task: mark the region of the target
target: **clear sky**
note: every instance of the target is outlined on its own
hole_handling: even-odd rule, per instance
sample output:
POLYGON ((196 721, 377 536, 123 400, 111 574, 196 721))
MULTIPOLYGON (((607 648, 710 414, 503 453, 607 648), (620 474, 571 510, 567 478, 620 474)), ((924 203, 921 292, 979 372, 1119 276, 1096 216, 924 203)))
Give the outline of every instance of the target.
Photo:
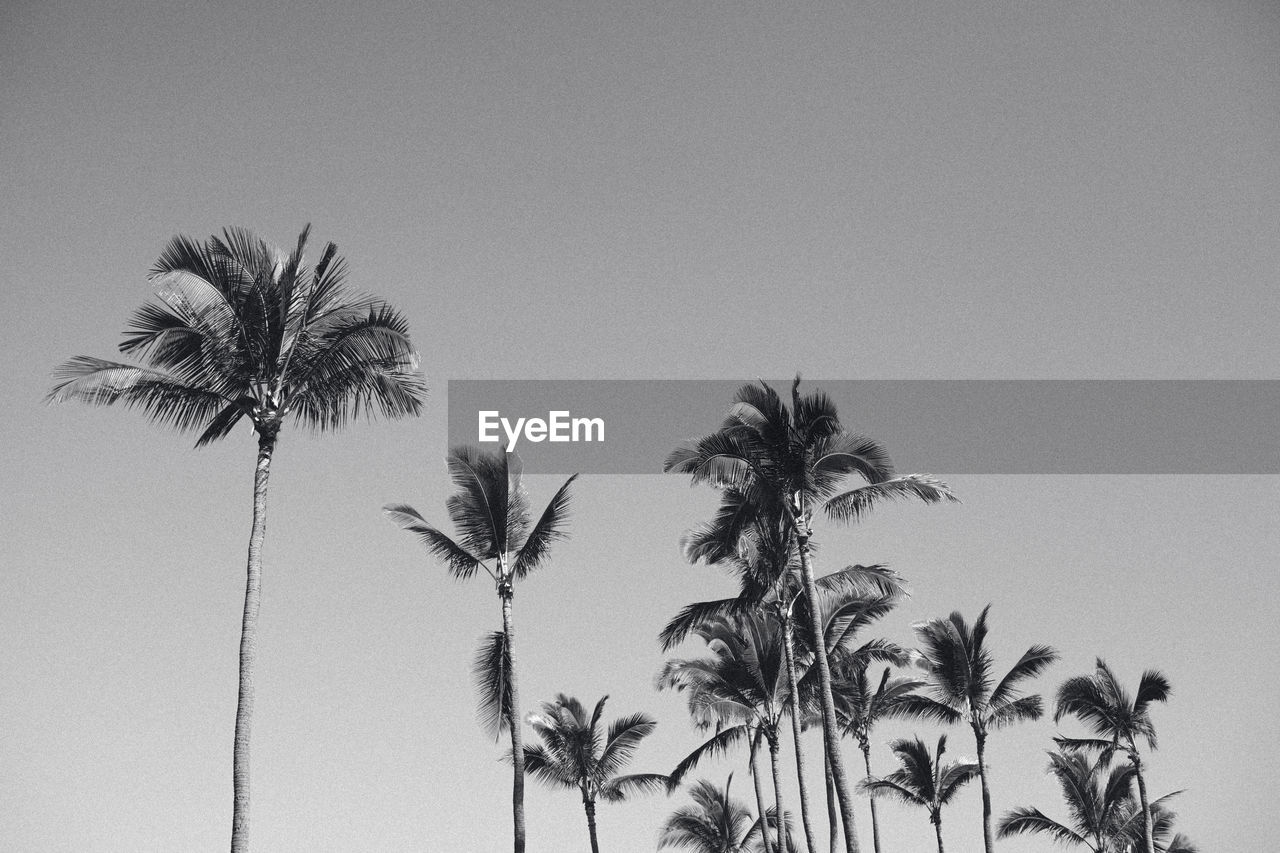
MULTIPOLYGON (((42 406, 55 363, 74 354, 112 355, 129 313, 149 296, 144 274, 173 233, 203 237, 233 223, 288 245, 306 221, 350 259, 353 281, 407 313, 434 393, 423 419, 357 425, 339 436, 284 435, 271 480, 253 755, 253 846, 258 852, 492 850, 509 845, 509 774, 475 722, 468 666, 477 638, 498 625, 497 598, 486 584, 457 585, 378 510, 400 500, 443 522, 446 380, 452 378, 969 378, 1275 378, 1280 232, 1280 9, 1270 3, 848 3, 795 7, 739 3, 47 2, 0 7, 0 233, 3 382, 0 619, 5 629, 0 848, 44 853, 224 849, 229 834, 231 741, 254 445, 247 429, 204 451, 128 412, 42 406)), ((1277 497, 1277 477, 1006 477, 952 476, 961 507, 891 507, 854 531, 819 527, 820 566, 887 561, 912 581, 913 599, 884 621, 882 634, 906 642, 911 622, 993 602, 991 639, 1006 666, 1032 642, 1054 643, 1064 657, 1038 684, 1046 693, 1103 654, 1130 684, 1146 666, 1165 669, 1176 693, 1155 715, 1162 746, 1149 763, 1154 793, 1182 788, 1179 826, 1209 850, 1251 849, 1261 842, 1275 763, 1277 497)), ((678 697, 653 692, 658 630, 685 602, 730 594, 729 580, 680 562, 679 534, 708 515, 714 498, 671 476, 585 477, 577 486, 571 539, 516 595, 524 704, 565 692, 660 719, 634 767, 665 772, 696 742, 678 697)), ((1043 757, 1055 727, 1044 721, 992 737, 995 810, 1028 803, 1063 815, 1043 757)), ((528 797, 530 853, 587 849, 578 799, 532 786, 528 797)), ((603 849, 646 852, 673 800, 600 807, 603 849)), ((982 848, 976 789, 947 815, 948 850, 972 853, 982 848)), ((925 817, 890 804, 883 811, 891 849, 924 849, 932 835, 925 817)), ((558 483, 540 476, 529 487, 544 502, 558 483)), ((1024 839, 1001 849, 1039 853, 1049 846, 1024 839)), ((955 729, 952 749, 972 755, 972 739, 955 729)), ((858 401, 837 400, 855 428, 858 401)))

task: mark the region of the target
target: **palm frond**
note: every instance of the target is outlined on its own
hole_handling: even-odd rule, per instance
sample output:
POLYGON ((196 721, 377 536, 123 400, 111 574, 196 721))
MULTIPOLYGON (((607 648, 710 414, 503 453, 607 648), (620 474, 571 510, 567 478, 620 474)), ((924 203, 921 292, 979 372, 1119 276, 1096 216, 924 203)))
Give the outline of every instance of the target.
POLYGON ((416 535, 434 556, 447 564, 452 574, 458 579, 468 579, 474 574, 477 568, 483 567, 483 562, 442 532, 433 527, 411 506, 404 504, 391 504, 384 506, 383 511, 390 519, 406 530, 416 535))
POLYGON ((1009 811, 1000 820, 997 826, 997 837, 1002 839, 1020 835, 1029 835, 1040 834, 1047 835, 1056 842, 1064 844, 1087 844, 1088 840, 1071 829, 1049 818, 1037 809, 1028 807, 1019 807, 1009 811))
POLYGON ((661 774, 633 774, 625 776, 615 777, 601 787, 601 798, 607 802, 623 802, 633 795, 638 794, 664 791, 668 789, 668 777, 661 774))
POLYGON ((472 668, 472 673, 478 694, 477 717, 482 726, 496 742, 509 727, 512 715, 511 694, 512 666, 507 635, 501 631, 494 631, 484 638, 476 654, 472 668))
POLYGON ((569 495, 569 487, 579 475, 575 474, 567 479, 548 503, 539 519, 525 540, 513 564, 512 572, 516 578, 522 578, 545 561, 549 553, 549 547, 552 542, 564 539, 567 535, 564 528, 567 518, 570 500, 569 495))
POLYGON ((1021 682, 1039 675, 1059 658, 1057 651, 1048 645, 1036 645, 1029 648, 1004 677, 992 692, 990 699, 991 705, 997 705, 1014 698, 1017 685, 1021 682))

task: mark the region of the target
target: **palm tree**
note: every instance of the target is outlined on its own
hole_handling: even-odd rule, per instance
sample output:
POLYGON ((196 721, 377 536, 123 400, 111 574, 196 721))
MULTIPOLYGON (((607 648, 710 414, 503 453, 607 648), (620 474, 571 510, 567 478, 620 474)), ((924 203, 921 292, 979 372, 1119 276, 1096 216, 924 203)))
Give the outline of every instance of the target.
POLYGON ((607 802, 621 802, 634 793, 665 789, 668 781, 667 776, 656 774, 618 775, 641 741, 655 729, 656 722, 644 714, 633 714, 610 723, 606 737, 601 741, 600 720, 607 696, 600 698, 589 718, 578 699, 559 694, 554 702, 543 703, 541 715, 530 715, 528 720, 541 740, 540 744, 524 747, 526 773, 551 786, 580 791, 586 814, 592 853, 599 853, 596 824, 596 803, 599 798, 607 802))
MULTIPOLYGON (((762 614, 747 612, 732 618, 721 617, 709 620, 693 630, 706 642, 712 655, 708 658, 669 660, 656 680, 659 689, 671 687, 689 691, 688 703, 691 716, 700 728, 716 727, 716 733, 684 759, 671 774, 670 780, 673 787, 704 757, 722 752, 743 739, 748 740, 759 797, 758 775, 754 769, 754 758, 759 738, 768 743, 777 813, 786 816, 779 764, 780 729, 789 694, 782 658, 782 643, 776 623, 762 614)), ((784 833, 779 839, 781 853, 786 853, 788 840, 784 833)))
MULTIPOLYGON (((795 539, 805 594, 816 600, 816 580, 811 558, 812 512, 822 506, 834 520, 849 522, 859 520, 881 501, 914 497, 929 502, 956 499, 944 484, 926 475, 895 476, 886 450, 875 440, 850 434, 841 427, 834 403, 822 391, 801 396, 798 376, 792 386, 792 405, 788 407, 768 384, 742 386, 736 393, 729 414, 719 430, 670 454, 663 470, 690 474, 695 482, 707 482, 719 488, 730 488, 744 495, 743 507, 752 507, 780 526, 782 540, 795 539), (867 485, 837 494, 846 477, 857 473, 867 485)), ((839 748, 830 672, 815 611, 807 627, 817 654, 825 751, 839 796, 847 853, 858 853, 855 822, 845 766, 839 748)))
POLYGON ((1139 792, 1143 827, 1143 842, 1147 851, 1154 849, 1153 818, 1148 800, 1138 740, 1143 738, 1151 749, 1156 749, 1156 733, 1149 714, 1152 702, 1166 702, 1172 690, 1168 680, 1160 671, 1149 670, 1142 673, 1136 695, 1131 697, 1121 685, 1105 662, 1098 658, 1094 675, 1071 677, 1059 687, 1054 718, 1055 724, 1065 716, 1074 716, 1091 729, 1097 737, 1090 739, 1056 738, 1060 746, 1070 749, 1099 749, 1108 760, 1116 751, 1124 752, 1130 760, 1139 792))
POLYGON ((931 755, 927 745, 917 737, 913 740, 899 739, 890 745, 902 766, 884 778, 868 778, 859 784, 859 790, 874 796, 886 794, 909 804, 921 806, 927 809, 935 829, 939 853, 944 853, 942 834, 942 808, 952 800, 959 789, 978 775, 978 766, 976 762, 960 761, 943 764, 942 759, 946 746, 946 734, 939 737, 936 753, 931 755))
POLYGON ((402 315, 383 301, 353 293, 345 286, 346 264, 329 242, 312 270, 305 265, 303 255, 310 226, 305 227, 293 252, 284 255, 247 230, 232 228, 201 243, 184 236, 173 237, 150 272, 156 298, 136 311, 119 349, 142 360, 139 365, 81 356, 59 366, 48 402, 75 400, 97 405, 119 404, 144 411, 153 421, 184 431, 198 431, 197 448, 227 436, 241 420, 248 419, 258 438, 239 663, 239 682, 233 756, 233 853, 248 850, 250 729, 254 700, 253 666, 255 659, 268 476, 280 429, 287 418, 322 431, 340 428, 359 414, 377 410, 389 418, 419 414, 427 393, 402 315))
MULTIPOLYGON (((778 829, 777 812, 769 809, 765 821, 753 820, 750 809, 730 796, 732 777, 731 773, 723 789, 706 780, 701 780, 688 790, 694 804, 681 807, 666 820, 660 830, 658 849, 669 847, 690 850, 694 853, 759 853, 766 850, 763 833, 765 823, 777 834, 778 829)), ((783 830, 789 835, 791 829, 784 824, 783 830)))
MULTIPOLYGON (((870 760, 871 732, 879 720, 911 716, 910 705, 904 700, 925 683, 917 679, 901 677, 890 678, 891 670, 886 666, 874 689, 868 671, 873 660, 885 657, 900 667, 908 661, 908 651, 885 641, 872 641, 851 654, 842 655, 832 665, 833 693, 842 736, 855 738, 863 755, 866 776, 872 776, 870 760)), ((874 852, 880 853, 881 847, 876 800, 870 799, 874 852)))
MULTIPOLYGON (((1131 765, 1110 767, 1104 758, 1091 763, 1081 752, 1050 753, 1049 772, 1057 779, 1070 817, 1068 823, 1057 822, 1034 807, 1019 807, 1008 812, 999 822, 998 837, 1005 838, 1020 835, 1042 834, 1059 843, 1084 846, 1094 853, 1121 853, 1144 848, 1141 808, 1134 800, 1131 793, 1134 769, 1131 765)), ((1157 815, 1156 853, 1189 853, 1195 849, 1183 836, 1168 838, 1174 816, 1164 804, 1178 791, 1152 802, 1153 814, 1157 815)))
POLYGON ((1031 646, 997 684, 993 680, 993 661, 986 645, 988 604, 971 628, 960 613, 954 612, 946 619, 937 619, 914 627, 922 645, 923 662, 928 668, 929 695, 916 695, 905 700, 905 711, 946 723, 967 723, 974 732, 982 794, 984 843, 987 853, 992 853, 994 846, 991 818, 992 808, 985 759, 985 746, 989 732, 1017 722, 1039 719, 1043 712, 1041 696, 1037 695, 1021 696, 1019 684, 1038 675, 1058 658, 1058 652, 1046 645, 1031 646))
POLYGON ((458 534, 457 541, 429 524, 413 507, 401 504, 389 505, 383 510, 405 529, 417 535, 433 555, 444 561, 455 578, 468 579, 481 569, 492 579, 501 603, 503 630, 489 634, 479 651, 474 669, 481 693, 480 714, 482 723, 497 738, 504 729, 510 734, 513 768, 513 820, 515 853, 523 853, 525 846, 524 796, 524 753, 519 722, 512 617, 513 584, 547 561, 551 543, 564 537, 569 501, 569 487, 577 475, 570 476, 549 501, 536 523, 531 525, 529 500, 522 484, 519 460, 515 454, 498 451, 489 454, 467 446, 451 449, 446 464, 457 491, 445 501, 447 511, 458 534))

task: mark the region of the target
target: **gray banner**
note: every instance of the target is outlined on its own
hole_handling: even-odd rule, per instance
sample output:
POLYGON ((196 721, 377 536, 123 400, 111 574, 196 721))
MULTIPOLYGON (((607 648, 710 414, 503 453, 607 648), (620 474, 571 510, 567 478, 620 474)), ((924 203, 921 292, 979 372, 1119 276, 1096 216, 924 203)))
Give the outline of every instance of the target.
MULTIPOLYGON (((886 444, 898 471, 950 474, 1280 474, 1277 417, 1280 413, 1280 380, 804 380, 801 392, 821 389, 833 398, 846 429, 874 437, 886 444)), ((450 380, 448 384, 449 442, 498 449, 514 444, 527 473, 645 474, 661 472, 664 458, 677 446, 717 429, 742 382, 717 380, 450 380)), ((789 402, 789 380, 768 381, 789 402)))

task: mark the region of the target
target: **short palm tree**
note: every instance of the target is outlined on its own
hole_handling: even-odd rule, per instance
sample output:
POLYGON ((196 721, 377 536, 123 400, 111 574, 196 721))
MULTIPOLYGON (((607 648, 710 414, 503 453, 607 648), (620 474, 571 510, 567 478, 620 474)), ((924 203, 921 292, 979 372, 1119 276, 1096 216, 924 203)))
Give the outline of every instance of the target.
POLYGON ((310 226, 306 227, 292 252, 281 253, 247 230, 230 228, 202 243, 181 235, 172 239, 150 272, 156 300, 143 305, 134 315, 119 350, 143 361, 137 365, 79 355, 59 366, 49 402, 74 401, 139 409, 160 424, 198 433, 197 448, 227 436, 244 419, 258 436, 239 663, 239 682, 233 756, 232 853, 249 849, 249 751, 268 477, 280 430, 287 419, 322 431, 340 428, 358 415, 375 411, 392 418, 419 414, 427 393, 402 315, 382 301, 354 293, 345 284, 346 264, 329 242, 312 269, 303 260, 310 226))
POLYGON ((778 827, 776 810, 769 810, 765 821, 754 819, 748 807, 730 797, 732 778, 731 773, 723 789, 706 780, 701 780, 688 789, 694 804, 681 807, 666 820, 660 830, 658 849, 669 848, 686 849, 694 853, 760 853, 766 849, 763 835, 765 823, 776 835, 778 827))
POLYGON ((1039 719, 1044 711, 1040 695, 1021 696, 1019 685, 1041 673, 1058 658, 1058 652, 1046 645, 1032 645, 997 684, 994 680, 993 661, 986 645, 988 604, 970 628, 960 613, 954 612, 946 619, 937 619, 914 627, 922 646, 923 662, 927 667, 928 695, 918 695, 904 700, 907 712, 946 723, 967 723, 974 733, 983 804, 983 833, 986 853, 993 852, 992 808, 985 758, 985 747, 989 732, 1017 722, 1039 719))
MULTIPOLYGON (((908 651, 885 641, 873 641, 850 654, 843 655, 832 663, 833 691, 842 735, 856 740, 863 755, 866 776, 872 776, 870 755, 872 731, 878 721, 912 716, 906 698, 925 685, 921 680, 905 677, 890 678, 891 668, 886 666, 874 687, 868 671, 874 659, 888 659, 900 667, 908 662, 908 651)), ((880 853, 881 847, 878 817, 875 798, 870 799, 874 853, 880 853)))
POLYGON ((531 522, 529 500, 521 481, 521 469, 517 455, 500 451, 486 453, 468 446, 451 449, 446 464, 457 491, 446 500, 446 509, 457 532, 457 541, 431 525, 411 506, 396 503, 383 508, 389 517, 417 536, 434 556, 446 563, 455 578, 468 579, 481 569, 492 579, 501 603, 503 630, 490 634, 477 655, 475 672, 481 692, 480 713, 482 721, 496 738, 505 730, 510 734, 513 765, 513 828, 515 853, 523 853, 525 846, 524 791, 524 753, 519 722, 512 614, 513 584, 547 561, 552 542, 564 538, 569 502, 569 487, 577 475, 570 476, 549 501, 536 523, 531 522))
MULTIPOLYGON (((833 403, 822 391, 801 396, 798 376, 792 386, 790 407, 766 383, 739 387, 726 420, 716 432, 672 452, 664 464, 664 470, 690 474, 695 482, 703 482, 744 495, 743 507, 752 508, 780 526, 780 541, 795 541, 805 595, 817 599, 816 578, 812 563, 812 514, 821 507, 836 521, 857 522, 882 501, 915 497, 928 503, 956 499, 946 485, 925 474, 895 477, 887 452, 878 441, 844 431, 833 403), (840 489, 850 475, 860 476, 867 484, 842 493, 840 489)), ((847 774, 840 749, 829 667, 815 613, 807 626, 816 656, 825 751, 839 799, 847 853, 858 853, 859 848, 847 774)))
MULTIPOLYGON (((1056 821, 1034 807, 1019 807, 1008 812, 999 822, 998 838, 1006 838, 1021 835, 1042 834, 1061 844, 1082 846, 1095 853, 1122 853, 1145 850, 1140 804, 1135 802, 1131 792, 1134 769, 1130 764, 1110 767, 1104 757, 1092 762, 1081 752, 1051 753, 1049 771, 1058 781, 1069 817, 1067 823, 1056 821)), ((1169 839, 1174 815, 1165 805, 1178 791, 1152 802, 1152 810, 1156 817, 1155 846, 1157 853, 1191 853, 1195 848, 1182 835, 1169 839)))
POLYGON ((619 775, 641 741, 655 730, 656 722, 644 714, 629 715, 611 723, 603 740, 600 722, 607 695, 598 701, 589 718, 578 699, 560 694, 553 702, 543 703, 541 714, 530 715, 528 720, 542 743, 524 747, 526 773, 551 786, 580 791, 586 814, 592 853, 599 853, 596 822, 596 801, 622 802, 632 794, 666 789, 668 777, 658 774, 619 775))
POLYGON ((978 775, 978 766, 976 762, 960 761, 943 764, 942 760, 946 747, 946 735, 941 735, 938 740, 936 752, 931 755, 928 747, 920 738, 895 740, 891 746, 901 765, 899 769, 882 778, 868 778, 858 785, 860 790, 873 796, 885 795, 896 798, 905 803, 926 808, 935 829, 939 853, 944 853, 942 833, 942 808, 952 800, 960 788, 978 775))
MULTIPOLYGON (((671 687, 688 692, 689 711, 696 724, 705 730, 715 726, 716 733, 684 759, 671 774, 671 785, 675 785, 705 757, 714 755, 743 740, 748 742, 759 794, 758 774, 754 770, 754 759, 757 742, 762 738, 768 743, 777 813, 786 816, 779 764, 780 733, 789 695, 783 662, 782 639, 777 623, 766 615, 749 611, 732 617, 718 617, 698 626, 693 632, 705 640, 712 655, 706 658, 668 660, 656 682, 660 689, 671 687)), ((781 853, 786 853, 788 840, 785 834, 779 838, 781 853)))
POLYGON ((1156 749, 1156 734, 1150 715, 1151 703, 1167 701, 1172 689, 1165 675, 1153 669, 1142 673, 1136 694, 1131 696, 1120 684, 1107 664, 1098 658, 1094 675, 1071 677, 1059 687, 1054 718, 1055 723, 1067 716, 1074 716, 1091 729, 1097 737, 1089 739, 1057 738, 1056 743, 1067 749, 1097 749, 1106 759, 1118 751, 1126 754, 1133 768, 1139 794, 1143 828, 1143 842, 1148 852, 1155 847, 1153 819, 1147 793, 1138 741, 1145 740, 1149 748, 1156 749))

